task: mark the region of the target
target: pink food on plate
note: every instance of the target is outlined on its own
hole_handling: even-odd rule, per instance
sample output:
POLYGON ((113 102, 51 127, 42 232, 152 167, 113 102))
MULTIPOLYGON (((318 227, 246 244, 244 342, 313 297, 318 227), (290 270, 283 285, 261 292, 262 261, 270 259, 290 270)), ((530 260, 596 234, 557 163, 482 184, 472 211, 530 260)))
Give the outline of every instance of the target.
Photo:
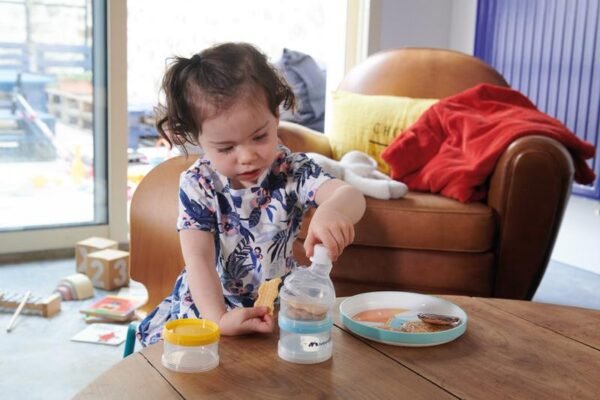
POLYGON ((356 314, 351 318, 354 320, 360 322, 385 323, 392 317, 397 314, 408 311, 407 309, 399 308, 377 308, 363 311, 356 314))

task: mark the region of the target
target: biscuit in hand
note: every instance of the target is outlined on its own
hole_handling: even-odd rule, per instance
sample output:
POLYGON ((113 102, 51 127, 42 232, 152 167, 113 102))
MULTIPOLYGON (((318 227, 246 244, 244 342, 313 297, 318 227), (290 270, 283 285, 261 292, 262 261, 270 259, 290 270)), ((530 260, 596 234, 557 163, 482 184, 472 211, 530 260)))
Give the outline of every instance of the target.
POLYGON ((281 282, 281 278, 275 278, 268 281, 263 282, 260 286, 258 290, 258 297, 253 305, 256 307, 261 306, 265 306, 269 308, 269 315, 273 316, 274 306, 274 302, 278 295, 279 291, 279 286, 281 282))

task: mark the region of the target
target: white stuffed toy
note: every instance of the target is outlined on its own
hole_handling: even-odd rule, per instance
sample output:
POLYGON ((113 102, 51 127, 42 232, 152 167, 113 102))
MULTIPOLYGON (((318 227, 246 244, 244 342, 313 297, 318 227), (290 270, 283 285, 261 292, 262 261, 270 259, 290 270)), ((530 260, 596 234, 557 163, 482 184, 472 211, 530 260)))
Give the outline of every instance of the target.
POLYGON ((346 182, 362 191, 365 195, 383 200, 401 198, 408 192, 408 188, 404 183, 393 180, 388 176, 377 170, 377 162, 367 154, 359 151, 350 151, 343 156, 339 162, 317 153, 307 153, 307 155, 323 168, 324 171, 346 182))

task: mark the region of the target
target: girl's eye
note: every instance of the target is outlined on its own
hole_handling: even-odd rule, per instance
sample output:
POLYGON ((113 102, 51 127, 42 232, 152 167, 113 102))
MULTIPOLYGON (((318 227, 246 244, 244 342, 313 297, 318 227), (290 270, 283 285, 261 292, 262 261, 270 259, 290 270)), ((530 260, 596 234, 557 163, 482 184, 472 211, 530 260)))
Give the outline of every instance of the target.
POLYGON ((233 149, 233 147, 231 146, 226 148, 221 148, 217 150, 220 153, 225 153, 223 154, 230 153, 233 149))
POLYGON ((266 138, 268 134, 267 133, 263 133, 265 134, 262 134, 258 136, 254 137, 255 142, 256 141, 260 141, 266 138))

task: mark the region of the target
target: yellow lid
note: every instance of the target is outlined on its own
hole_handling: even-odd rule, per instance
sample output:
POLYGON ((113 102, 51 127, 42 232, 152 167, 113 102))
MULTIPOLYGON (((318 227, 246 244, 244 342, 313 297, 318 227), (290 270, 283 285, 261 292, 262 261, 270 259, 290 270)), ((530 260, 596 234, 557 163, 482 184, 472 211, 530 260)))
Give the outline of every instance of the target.
POLYGON ((204 319, 191 319, 183 319, 173 320, 166 323, 163 330, 163 338, 170 343, 183 346, 196 346, 212 344, 218 341, 220 336, 220 331, 218 325, 212 321, 204 319))

